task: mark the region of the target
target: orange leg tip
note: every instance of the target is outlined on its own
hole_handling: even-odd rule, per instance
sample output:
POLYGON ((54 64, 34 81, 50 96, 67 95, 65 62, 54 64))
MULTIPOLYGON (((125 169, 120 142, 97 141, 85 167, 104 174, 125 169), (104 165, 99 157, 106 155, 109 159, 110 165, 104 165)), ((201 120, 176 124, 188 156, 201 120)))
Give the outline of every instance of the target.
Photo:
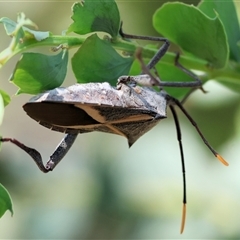
POLYGON ((182 217, 181 224, 180 233, 182 234, 184 230, 185 226, 186 216, 186 205, 184 202, 182 210, 182 217))
POLYGON ((216 156, 220 162, 221 162, 226 166, 228 166, 229 165, 227 161, 225 161, 223 157, 222 157, 218 154, 216 154, 216 156))

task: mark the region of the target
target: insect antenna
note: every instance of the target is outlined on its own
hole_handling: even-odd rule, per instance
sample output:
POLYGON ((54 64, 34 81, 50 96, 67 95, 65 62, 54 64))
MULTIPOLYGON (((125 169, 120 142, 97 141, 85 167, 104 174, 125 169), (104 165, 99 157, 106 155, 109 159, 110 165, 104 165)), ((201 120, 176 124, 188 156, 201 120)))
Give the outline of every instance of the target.
POLYGON ((181 224, 180 233, 183 233, 185 224, 186 216, 186 205, 187 201, 186 190, 186 175, 184 157, 183 147, 182 143, 181 130, 177 114, 175 110, 173 105, 170 104, 169 106, 173 116, 176 128, 177 135, 177 139, 179 144, 180 153, 181 157, 182 173, 183 179, 183 202, 182 215, 182 219, 181 224))

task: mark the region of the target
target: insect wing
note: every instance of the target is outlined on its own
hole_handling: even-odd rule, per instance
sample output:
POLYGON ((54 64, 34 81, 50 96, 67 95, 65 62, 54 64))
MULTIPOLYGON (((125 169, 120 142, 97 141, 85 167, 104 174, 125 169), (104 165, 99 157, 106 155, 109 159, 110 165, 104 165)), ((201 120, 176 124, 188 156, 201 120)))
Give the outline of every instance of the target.
POLYGON ((67 88, 58 88, 39 95, 33 98, 27 103, 23 107, 29 116, 37 121, 42 125, 56 131, 71 133, 83 133, 95 131, 99 131, 121 135, 127 137, 130 146, 142 135, 156 125, 159 120, 166 117, 166 108, 167 104, 164 96, 159 95, 157 92, 139 87, 132 88, 127 85, 123 85, 120 90, 111 86, 107 83, 89 83, 87 84, 76 84, 67 88))

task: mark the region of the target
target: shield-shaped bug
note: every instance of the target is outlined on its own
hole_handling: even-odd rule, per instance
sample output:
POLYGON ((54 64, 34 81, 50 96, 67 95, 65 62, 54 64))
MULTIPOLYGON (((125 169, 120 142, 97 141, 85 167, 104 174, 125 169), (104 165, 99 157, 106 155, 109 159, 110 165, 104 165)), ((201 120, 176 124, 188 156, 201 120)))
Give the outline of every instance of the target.
POLYGON ((206 145, 223 164, 228 165, 226 161, 211 147, 199 129, 196 123, 187 112, 180 102, 166 93, 162 88, 165 86, 176 87, 182 87, 201 88, 201 82, 195 74, 188 70, 178 63, 178 54, 176 58, 176 66, 194 78, 193 82, 164 82, 155 77, 149 72, 166 52, 169 46, 169 41, 164 38, 139 36, 128 35, 120 31, 121 37, 159 41, 163 41, 164 43, 157 53, 152 59, 146 67, 142 60, 140 51, 138 51, 137 57, 140 61, 144 74, 136 76, 123 76, 119 78, 115 88, 107 83, 96 83, 78 84, 65 88, 58 88, 51 90, 32 98, 23 107, 28 115, 42 125, 55 131, 66 133, 66 135, 54 152, 45 166, 44 165, 40 153, 34 149, 28 147, 21 143, 15 139, 7 138, 0 138, 2 142, 9 141, 17 145, 29 154, 33 159, 41 171, 48 172, 54 169, 68 151, 74 142, 78 134, 96 131, 115 134, 126 137, 130 146, 140 137, 151 129, 161 120, 167 117, 167 106, 169 106, 173 114, 176 126, 182 164, 183 180, 183 210, 181 228, 181 234, 184 228, 186 211, 186 185, 184 159, 179 122, 174 107, 175 104, 179 107, 195 128, 206 145), (159 92, 152 88, 154 86, 159 87, 159 92))

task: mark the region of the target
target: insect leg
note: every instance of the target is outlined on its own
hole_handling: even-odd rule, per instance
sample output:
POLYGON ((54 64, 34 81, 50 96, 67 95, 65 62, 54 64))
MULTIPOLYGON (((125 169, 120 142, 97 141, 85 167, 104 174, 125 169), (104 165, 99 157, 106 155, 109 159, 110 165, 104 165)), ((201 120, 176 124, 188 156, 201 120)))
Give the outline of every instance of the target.
POLYGON ((188 82, 172 82, 162 81, 157 77, 153 76, 153 75, 143 61, 141 53, 141 49, 140 48, 137 52, 136 50, 136 56, 139 61, 141 65, 142 71, 148 74, 144 74, 135 76, 123 76, 119 77, 118 82, 117 84, 122 83, 131 82, 135 82, 141 85, 146 86, 159 86, 160 88, 164 86, 171 87, 196 87, 201 88, 202 83, 200 79, 195 74, 188 70, 178 63, 178 60, 176 60, 178 67, 181 67, 182 70, 189 75, 194 78, 194 81, 188 82))
MULTIPOLYGON (((181 102, 174 98, 168 95, 165 96, 168 98, 169 105, 174 104, 178 106, 185 115, 195 128, 199 134, 203 141, 206 145, 218 159, 220 161, 225 165, 228 166, 228 164, 211 146, 203 135, 196 123, 191 116, 190 116, 181 103, 181 102)), ((137 56, 141 64, 143 71, 147 73, 152 80, 156 79, 150 72, 149 70, 144 63, 141 56, 141 51, 137 51, 137 56)), ((200 83, 196 81, 195 81, 195 83, 200 83)), ((129 77, 130 79, 132 78, 130 77, 129 77)), ((161 83, 163 83, 162 81, 161 83)), ((188 83, 190 83, 189 81, 188 83)), ((157 83, 157 80, 156 81, 157 83)))
POLYGON ((119 33, 123 38, 132 39, 146 40, 155 41, 160 41, 164 42, 162 46, 160 48, 147 65, 148 70, 149 69, 152 69, 159 61, 165 54, 167 51, 170 45, 170 43, 168 39, 162 37, 146 36, 140 36, 123 33, 122 27, 121 25, 119 32, 119 33))
MULTIPOLYGON (((140 61, 142 69, 143 72, 146 73, 151 74, 146 71, 146 67, 148 70, 153 68, 166 53, 170 45, 170 43, 168 39, 162 37, 146 36, 140 36, 123 33, 122 28, 121 26, 119 33, 123 38, 134 39, 146 40, 155 41, 161 41, 165 42, 163 44, 147 65, 145 65, 141 57, 141 51, 137 51, 136 56, 140 61)), ((154 81, 151 77, 152 86, 167 87, 193 87, 197 88, 201 87, 202 83, 198 76, 189 70, 183 67, 179 62, 179 54, 177 54, 175 60, 175 65, 183 71, 194 79, 194 81, 186 82, 173 82, 161 81, 157 78, 156 77, 154 81)))
POLYGON ((61 160, 66 154, 71 147, 75 140, 77 136, 77 134, 67 134, 58 146, 50 158, 51 159, 47 162, 46 167, 44 166, 41 155, 38 151, 32 148, 28 147, 17 140, 16 139, 8 138, 0 138, 1 143, 2 142, 11 142, 29 154, 42 172, 46 173, 53 170, 54 168, 61 160))
POLYGON ((230 165, 214 150, 203 135, 199 128, 197 124, 193 119, 188 113, 185 109, 181 103, 181 102, 176 99, 172 97, 168 96, 170 101, 179 107, 180 109, 185 115, 191 123, 195 128, 205 144, 210 150, 214 155, 214 156, 218 158, 218 160, 224 164, 226 166, 230 165))
POLYGON ((48 171, 44 166, 42 160, 41 154, 36 150, 32 148, 28 147, 22 143, 15 139, 11 138, 1 138, 0 141, 3 142, 10 142, 14 144, 23 150, 31 156, 38 167, 42 172, 47 173, 48 171))
POLYGON ((182 218, 180 232, 181 233, 183 233, 185 224, 186 216, 186 205, 187 201, 186 190, 186 176, 185 165, 183 149, 181 133, 181 130, 178 118, 175 110, 173 105, 169 105, 171 111, 173 115, 174 120, 176 128, 177 135, 177 139, 179 144, 180 153, 181 157, 182 170, 183 180, 183 201, 182 218))
MULTIPOLYGON (((203 93, 205 93, 208 91, 205 91, 201 85, 202 85, 202 83, 200 79, 199 80, 198 76, 188 69, 184 67, 184 66, 179 63, 179 59, 180 55, 179 53, 176 53, 175 62, 175 66, 179 68, 180 70, 184 72, 191 77, 197 82, 199 83, 199 89, 202 90, 203 93)), ((192 88, 184 97, 181 101, 181 104, 183 104, 187 99, 196 89, 197 88, 192 88)))
POLYGON ((52 171, 56 166, 62 159, 66 154, 71 147, 75 141, 77 137, 78 134, 67 134, 62 140, 55 150, 54 153, 50 156, 50 160, 47 163, 45 168, 49 171, 52 171))
MULTIPOLYGON (((162 86, 171 87, 198 87, 198 88, 202 86, 202 83, 198 76, 188 70, 178 63, 178 58, 179 58, 178 54, 176 57, 175 64, 179 67, 186 73, 192 77, 193 77, 194 81, 186 82, 173 82, 161 81, 157 78, 152 75, 148 68, 143 61, 141 53, 141 50, 140 50, 136 52, 136 56, 137 58, 140 62, 142 70, 145 74, 146 72, 149 77, 148 84, 151 84, 151 82, 154 82, 154 86, 164 87, 162 86)), ((138 82, 137 78, 140 76, 133 76, 135 77, 135 81, 138 82)), ((142 84, 141 81, 140 84, 142 84)), ((130 77, 131 79, 131 76, 130 77)))

